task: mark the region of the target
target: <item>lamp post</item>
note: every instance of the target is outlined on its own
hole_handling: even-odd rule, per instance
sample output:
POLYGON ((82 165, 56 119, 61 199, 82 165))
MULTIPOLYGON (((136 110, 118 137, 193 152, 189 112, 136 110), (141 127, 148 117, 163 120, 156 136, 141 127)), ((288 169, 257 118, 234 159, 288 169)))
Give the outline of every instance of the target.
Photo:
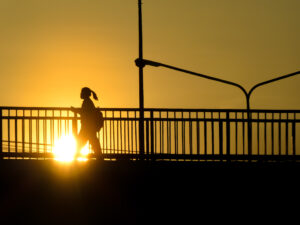
MULTIPOLYGON (((144 65, 140 64, 142 65, 138 65, 139 69, 139 115, 140 113, 139 120, 139 144, 140 154, 144 154, 144 102, 143 73, 143 69, 144 65)), ((139 41, 139 56, 138 60, 143 62, 143 42, 142 23, 142 4, 141 0, 138 0, 138 21, 139 37, 138 35, 139 41)))
POLYGON ((244 94, 246 98, 247 117, 248 123, 248 154, 252 156, 252 129, 251 120, 250 103, 250 99, 251 95, 255 89, 261 86, 290 77, 300 74, 300 71, 299 71, 281 76, 273 79, 262 82, 255 85, 251 88, 249 92, 246 91, 245 88, 238 84, 233 82, 214 77, 194 72, 176 67, 161 63, 149 60, 139 58, 135 60, 136 65, 140 68, 142 68, 147 65, 157 67, 163 67, 182 72, 208 79, 223 83, 234 86, 240 89, 244 94))
POLYGON ((149 60, 143 59, 143 43, 142 20, 142 0, 138 0, 138 12, 139 44, 139 57, 135 61, 136 65, 139 69, 139 114, 140 112, 139 121, 139 133, 140 153, 144 155, 144 93, 143 70, 146 65, 157 67, 163 67, 167 68, 197 76, 219 82, 234 86, 240 89, 244 94, 246 98, 247 117, 248 123, 248 154, 252 156, 252 127, 251 120, 250 103, 250 99, 251 95, 255 89, 261 86, 290 77, 300 74, 300 71, 288 74, 269 80, 259 83, 255 85, 251 88, 249 92, 246 91, 244 87, 236 83, 218 78, 194 72, 176 67, 161 63, 149 60))

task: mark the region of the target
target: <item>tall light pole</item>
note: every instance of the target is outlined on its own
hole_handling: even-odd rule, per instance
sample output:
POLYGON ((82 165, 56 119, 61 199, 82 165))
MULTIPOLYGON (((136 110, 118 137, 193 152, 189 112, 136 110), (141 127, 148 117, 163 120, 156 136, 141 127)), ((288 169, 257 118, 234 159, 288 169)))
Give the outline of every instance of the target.
POLYGON ((223 83, 237 87, 243 92, 246 98, 247 117, 248 123, 248 154, 251 155, 252 153, 252 127, 250 107, 250 97, 254 90, 258 87, 262 86, 266 84, 280 80, 293 76, 300 74, 300 71, 281 76, 267 81, 259 83, 252 87, 248 93, 244 87, 236 83, 218 78, 194 72, 176 67, 161 63, 144 59, 143 58, 143 43, 142 20, 142 1, 138 0, 138 16, 139 38, 139 57, 134 61, 139 68, 139 111, 140 115, 139 120, 139 143, 140 153, 144 155, 144 95, 143 68, 147 65, 158 67, 160 66, 186 73, 208 79, 223 83))
MULTIPOLYGON (((139 120, 139 145, 140 153, 144 155, 144 94, 143 69, 144 65, 140 64, 142 65, 137 65, 139 68, 139 115, 140 113, 139 120)), ((139 39, 139 58, 137 58, 141 61, 143 61, 143 42, 142 23, 142 4, 141 0, 138 0, 138 15, 139 39)))

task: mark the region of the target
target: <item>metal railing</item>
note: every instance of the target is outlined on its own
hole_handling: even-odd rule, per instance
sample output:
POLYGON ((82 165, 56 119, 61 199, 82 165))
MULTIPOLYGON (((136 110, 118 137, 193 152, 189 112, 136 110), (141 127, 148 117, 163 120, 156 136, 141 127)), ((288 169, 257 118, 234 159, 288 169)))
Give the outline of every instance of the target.
MULTIPOLYGON (((214 160, 291 160, 295 161, 300 159, 300 151, 298 147, 300 143, 300 110, 251 110, 252 152, 248 150, 248 125, 247 110, 183 109, 144 109, 144 151, 140 152, 139 135, 140 112, 138 108, 101 108, 105 119, 104 126, 98 134, 104 157, 108 159, 118 159, 122 158, 137 159, 176 160, 214 160)), ((80 117, 66 108, 20 107, 0 107, 0 151, 2 158, 8 159, 25 158, 47 159, 54 157, 53 150, 55 143, 61 136, 73 134, 75 137, 80 127, 80 117)), ((93 158, 92 150, 90 150, 93 158)))

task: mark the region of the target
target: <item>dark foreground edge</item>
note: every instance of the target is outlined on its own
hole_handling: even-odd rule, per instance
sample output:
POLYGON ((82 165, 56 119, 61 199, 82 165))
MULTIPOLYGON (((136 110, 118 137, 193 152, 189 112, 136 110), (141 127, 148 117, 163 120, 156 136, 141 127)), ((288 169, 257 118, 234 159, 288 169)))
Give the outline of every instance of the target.
POLYGON ((299 196, 299 186, 298 182, 300 165, 296 163, 280 162, 257 163, 241 162, 171 162, 131 161, 127 160, 119 161, 107 161, 101 162, 94 160, 83 163, 64 164, 51 160, 0 160, 1 195, 1 224, 127 224, 169 224, 182 220, 187 224, 192 224, 207 219, 220 219, 224 222, 229 215, 232 223, 239 214, 249 219, 264 215, 270 210, 274 213, 278 211, 282 214, 285 208, 291 213, 293 208, 289 200, 296 201, 299 196))

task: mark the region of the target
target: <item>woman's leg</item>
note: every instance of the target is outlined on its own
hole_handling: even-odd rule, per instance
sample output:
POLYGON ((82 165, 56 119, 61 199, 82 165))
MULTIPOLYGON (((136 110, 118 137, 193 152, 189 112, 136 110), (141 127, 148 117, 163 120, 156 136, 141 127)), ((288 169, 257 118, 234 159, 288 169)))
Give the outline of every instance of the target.
POLYGON ((81 130, 78 135, 77 138, 77 145, 75 158, 78 158, 76 157, 80 156, 80 152, 81 150, 86 144, 88 140, 86 133, 81 130))
POLYGON ((96 135, 95 133, 93 136, 92 134, 92 136, 89 141, 90 141, 90 143, 95 154, 97 159, 103 159, 101 148, 99 140, 96 135))

